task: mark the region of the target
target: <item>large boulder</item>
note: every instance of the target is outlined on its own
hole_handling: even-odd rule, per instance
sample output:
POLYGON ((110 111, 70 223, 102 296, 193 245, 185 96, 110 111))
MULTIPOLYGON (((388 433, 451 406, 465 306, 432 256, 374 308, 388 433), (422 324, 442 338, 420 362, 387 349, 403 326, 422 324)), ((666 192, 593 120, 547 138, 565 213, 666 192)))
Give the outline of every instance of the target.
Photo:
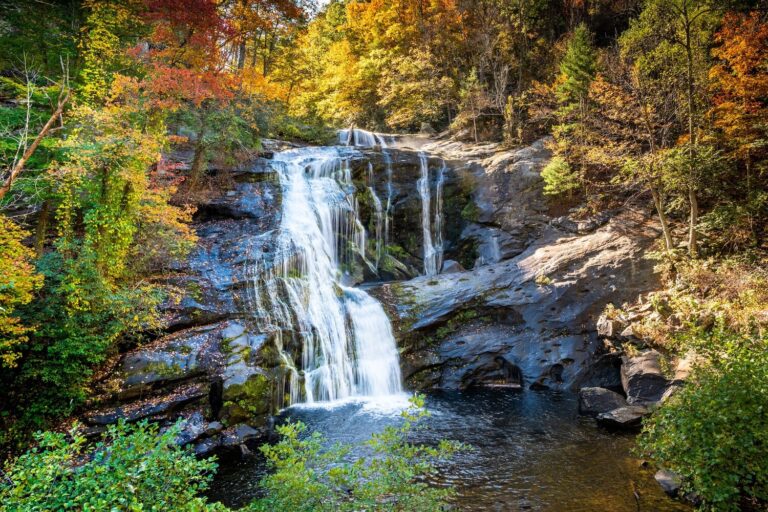
POLYGON ((595 415, 608 412, 623 407, 627 405, 625 398, 618 393, 607 389, 596 387, 589 387, 587 388, 582 388, 579 393, 579 413, 586 415, 595 415))
POLYGON ((622 384, 627 396, 628 403, 641 405, 659 402, 667 389, 668 381, 664 375, 661 366, 661 354, 653 349, 634 357, 624 357, 621 372, 622 384))
POLYGON ((642 419, 649 414, 649 410, 645 407, 641 406, 631 406, 621 407, 608 412, 602 413, 597 415, 597 421, 599 425, 609 428, 628 430, 636 430, 640 428, 642 424, 642 419))

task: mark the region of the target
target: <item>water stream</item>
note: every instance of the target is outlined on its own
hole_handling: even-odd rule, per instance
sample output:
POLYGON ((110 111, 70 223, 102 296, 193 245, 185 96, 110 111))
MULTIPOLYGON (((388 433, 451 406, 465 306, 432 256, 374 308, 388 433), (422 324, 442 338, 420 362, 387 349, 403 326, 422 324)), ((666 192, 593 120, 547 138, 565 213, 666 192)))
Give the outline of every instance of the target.
MULTIPOLYGON (((640 461, 632 456, 633 435, 609 432, 596 426, 593 419, 578 416, 576 396, 567 393, 496 390, 477 390, 464 392, 437 392, 427 396, 426 405, 432 416, 427 419, 428 428, 416 433, 412 441, 433 444, 442 439, 459 440, 470 448, 441 466, 433 485, 454 485, 457 492, 454 503, 461 511, 538 512, 685 512, 692 508, 667 498, 654 480, 652 470, 641 467, 640 461)), ((385 427, 400 421, 398 410, 391 407, 391 402, 381 403, 374 402, 354 402, 333 406, 297 406, 285 411, 279 421, 299 420, 325 435, 329 443, 360 443, 385 427)), ((214 483, 212 497, 231 505, 243 505, 259 494, 258 481, 266 472, 263 459, 258 456, 245 459, 225 461, 214 483)))

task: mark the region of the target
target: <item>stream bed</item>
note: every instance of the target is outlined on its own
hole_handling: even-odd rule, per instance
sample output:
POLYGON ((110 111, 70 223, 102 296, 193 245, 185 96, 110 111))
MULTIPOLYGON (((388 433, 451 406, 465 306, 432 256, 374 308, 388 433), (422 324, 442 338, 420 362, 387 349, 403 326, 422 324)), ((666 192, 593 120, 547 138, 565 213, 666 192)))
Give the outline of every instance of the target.
MULTIPOLYGON (((455 504, 459 510, 474 511, 621 512, 667 512, 692 510, 687 506, 668 498, 653 479, 653 472, 640 466, 640 461, 631 455, 634 435, 610 432, 597 427, 593 419, 578 416, 577 397, 569 393, 497 390, 476 390, 464 392, 435 392, 427 395, 426 405, 431 414, 427 420, 429 428, 416 434, 414 441, 433 443, 442 438, 454 439, 468 445, 470 449, 460 453, 449 463, 442 466, 436 484, 454 485, 457 491, 455 504)), ((296 406, 283 411, 280 421, 301 420, 312 430, 322 432, 330 442, 359 443, 369 438, 370 434, 398 421, 404 398, 399 402, 386 401, 350 402, 332 405, 296 406)), ((245 505, 259 493, 258 481, 267 471, 259 454, 245 459, 223 460, 209 496, 231 506, 245 505)))

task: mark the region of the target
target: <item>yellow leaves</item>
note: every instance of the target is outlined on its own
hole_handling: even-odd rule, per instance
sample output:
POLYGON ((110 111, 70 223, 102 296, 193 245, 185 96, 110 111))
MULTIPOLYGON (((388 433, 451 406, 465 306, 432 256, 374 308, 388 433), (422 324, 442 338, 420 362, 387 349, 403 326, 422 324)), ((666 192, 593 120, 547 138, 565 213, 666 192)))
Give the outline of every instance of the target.
POLYGON ((23 325, 19 319, 14 316, 14 312, 17 307, 29 303, 34 297, 34 292, 42 286, 43 276, 36 273, 31 261, 34 255, 32 250, 22 244, 22 240, 30 234, 4 215, 0 213, 0 367, 14 367, 19 356, 16 346, 26 341, 29 328, 23 325))
POLYGON ((242 88, 246 94, 260 97, 267 101, 276 100, 286 101, 288 94, 286 87, 282 84, 273 82, 269 78, 264 76, 260 71, 253 67, 249 67, 241 70, 241 84, 242 88))

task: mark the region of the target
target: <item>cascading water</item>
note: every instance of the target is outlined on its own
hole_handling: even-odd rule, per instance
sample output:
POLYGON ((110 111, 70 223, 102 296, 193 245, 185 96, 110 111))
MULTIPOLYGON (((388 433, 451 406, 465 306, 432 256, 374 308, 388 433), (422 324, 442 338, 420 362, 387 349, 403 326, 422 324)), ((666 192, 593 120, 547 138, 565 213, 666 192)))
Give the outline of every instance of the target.
POLYGON ((340 144, 357 147, 372 148, 377 147, 386 148, 389 146, 388 141, 392 137, 385 135, 356 128, 344 130, 338 131, 338 139, 340 144))
POLYGON ((392 158, 390 154, 386 149, 382 151, 386 169, 387 179, 387 183, 386 187, 387 191, 387 199, 386 208, 384 216, 384 241, 385 249, 389 243, 390 223, 393 193, 392 176, 392 158))
MULTIPOLYGON (((302 362, 299 370, 296 365, 286 364, 291 373, 291 403, 330 401, 357 396, 384 396, 401 393, 401 377, 396 346, 389 321, 380 304, 363 291, 345 285, 344 269, 348 269, 356 255, 365 258, 365 231, 358 217, 349 164, 351 150, 336 148, 303 148, 276 154, 274 165, 283 188, 282 215, 274 264, 266 269, 257 261, 253 269, 255 311, 261 328, 276 333, 280 346, 286 333, 302 348, 302 362)), ((284 353, 286 361, 292 359, 284 353)))
POLYGON ((375 181, 373 169, 373 165, 369 162, 368 167, 368 189, 373 203, 375 219, 375 251, 376 253, 375 266, 378 270, 383 252, 383 235, 384 213, 382 204, 375 190, 375 181))
POLYGON ((422 223, 424 275, 433 276, 438 274, 442 266, 443 251, 442 228, 442 191, 446 164, 443 162, 438 172, 436 184, 434 228, 435 234, 433 240, 433 234, 431 214, 431 200, 429 170, 429 163, 427 155, 419 152, 420 168, 420 176, 417 185, 422 204, 422 213, 421 217, 422 223))

